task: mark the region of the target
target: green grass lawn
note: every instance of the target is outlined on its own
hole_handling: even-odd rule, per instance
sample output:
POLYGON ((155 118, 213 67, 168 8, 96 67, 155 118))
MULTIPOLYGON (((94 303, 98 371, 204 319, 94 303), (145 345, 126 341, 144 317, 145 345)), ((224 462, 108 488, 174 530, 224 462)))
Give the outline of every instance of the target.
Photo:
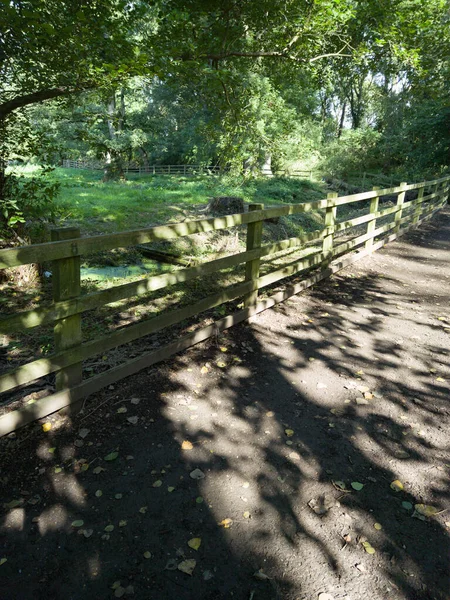
POLYGON ((60 225, 79 225, 84 235, 98 233, 104 233, 151 226, 163 223, 181 221, 187 218, 200 218, 199 209, 206 205, 212 196, 240 196, 247 202, 262 202, 268 206, 285 202, 292 203, 313 201, 324 197, 325 193, 321 184, 303 180, 279 178, 270 179, 266 178, 248 180, 226 177, 219 178, 210 176, 184 177, 165 176, 161 177, 130 175, 125 182, 102 182, 102 172, 56 168, 52 176, 61 182, 61 192, 57 201, 60 225))

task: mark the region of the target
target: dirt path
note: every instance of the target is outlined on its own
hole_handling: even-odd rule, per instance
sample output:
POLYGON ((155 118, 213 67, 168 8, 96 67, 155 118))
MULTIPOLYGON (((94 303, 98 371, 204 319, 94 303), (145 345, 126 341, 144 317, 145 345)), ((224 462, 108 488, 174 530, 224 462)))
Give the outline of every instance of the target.
POLYGON ((1 519, 0 564, 0 596, 1 600, 113 598, 204 600, 314 600, 326 592, 336 600, 428 600, 449 598, 449 488, 449 365, 450 213, 448 208, 425 227, 281 306, 260 315, 252 324, 233 328, 214 343, 204 343, 165 364, 142 373, 89 400, 82 416, 50 419, 54 426, 47 434, 36 424, 1 442, 1 502, 9 503, 1 519), (440 513, 428 518, 413 509, 416 504, 433 505, 440 513), (390 487, 398 479, 405 489, 396 492, 390 487), (196 560, 192 576, 179 570, 192 568, 196 560))

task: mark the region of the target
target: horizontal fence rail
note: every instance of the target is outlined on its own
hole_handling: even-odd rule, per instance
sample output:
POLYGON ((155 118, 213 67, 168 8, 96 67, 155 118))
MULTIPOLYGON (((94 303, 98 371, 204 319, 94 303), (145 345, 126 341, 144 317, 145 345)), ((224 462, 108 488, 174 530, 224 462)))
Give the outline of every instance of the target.
POLYGON ((12 268, 31 263, 53 262, 53 304, 0 318, 0 334, 7 335, 53 323, 55 332, 55 351, 52 355, 32 361, 0 375, 0 394, 16 390, 52 373, 56 374, 56 390, 54 394, 36 401, 33 405, 11 411, 0 417, 0 435, 5 435, 28 423, 69 405, 76 405, 80 400, 104 387, 187 348, 286 299, 349 264, 373 252, 430 217, 447 202, 450 186, 450 176, 436 180, 365 192, 342 197, 330 193, 327 198, 315 202, 266 208, 261 205, 250 205, 249 212, 112 234, 80 237, 78 230, 59 229, 52 233, 52 242, 0 250, 0 269, 12 268), (236 227, 247 225, 247 250, 163 275, 147 276, 139 280, 86 294, 80 295, 80 257, 91 253, 236 227), (87 342, 81 340, 81 319, 84 312, 219 272, 245 264, 245 280, 230 285, 188 306, 164 311, 155 316, 124 327, 87 342), (82 369, 83 361, 183 322, 220 305, 240 299, 244 301, 244 309, 163 347, 84 380, 82 369), (303 235, 264 245, 260 244, 264 221, 280 217, 286 217, 312 211, 323 216, 323 227, 303 235), (294 250, 305 254, 280 266, 261 276, 261 260, 275 258, 287 250, 294 250), (258 297, 259 291, 292 276, 298 276, 307 272, 306 278, 263 300, 258 297), (368 212, 351 219, 339 220, 339 207, 366 201, 368 212), (395 206, 380 206, 381 202, 395 198, 395 206), (415 198, 405 201, 407 192, 414 192, 415 198))

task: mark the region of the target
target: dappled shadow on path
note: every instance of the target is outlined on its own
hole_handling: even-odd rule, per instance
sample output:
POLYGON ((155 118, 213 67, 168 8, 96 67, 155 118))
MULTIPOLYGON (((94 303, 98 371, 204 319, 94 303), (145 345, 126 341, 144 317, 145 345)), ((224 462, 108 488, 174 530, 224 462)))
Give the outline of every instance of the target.
POLYGON ((391 273, 381 273, 380 262, 395 255, 395 248, 357 269, 349 269, 309 292, 259 316, 251 325, 237 327, 157 368, 139 374, 87 401, 83 415, 57 420, 46 435, 37 426, 20 431, 16 439, 2 440, 2 500, 11 503, 2 518, 1 567, 0 597, 7 599, 72 598, 130 596, 139 599, 301 599, 327 592, 338 598, 423 600, 446 598, 448 583, 446 557, 450 545, 442 514, 422 521, 410 506, 421 502, 444 509, 449 487, 443 467, 449 460, 444 433, 449 418, 448 395, 449 358, 447 325, 433 300, 439 289, 419 282, 411 290, 402 279, 400 257, 391 273), (191 558, 197 561, 191 577, 175 568, 191 558), (318 515, 308 504, 312 500, 323 503, 323 515, 318 515), (389 484, 399 479, 405 490, 395 492, 389 484), (362 549, 366 540, 376 549, 372 556, 362 549), (198 551, 187 545, 194 538, 202 538, 198 551), (112 452, 119 452, 115 460, 104 460, 112 452), (201 480, 190 477, 199 468, 201 480), (354 491, 351 482, 365 485, 354 491))

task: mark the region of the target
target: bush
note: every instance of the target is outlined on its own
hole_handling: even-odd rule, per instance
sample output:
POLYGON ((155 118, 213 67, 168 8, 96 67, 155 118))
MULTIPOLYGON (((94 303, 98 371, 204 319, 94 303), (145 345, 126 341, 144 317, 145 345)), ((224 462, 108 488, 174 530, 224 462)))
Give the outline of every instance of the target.
POLYGON ((326 150, 326 157, 320 169, 329 176, 347 180, 352 174, 359 173, 382 169, 383 165, 383 154, 381 150, 381 146, 382 134, 370 128, 351 130, 344 131, 341 137, 330 144, 326 150))
POLYGON ((53 168, 43 168, 39 175, 31 177, 20 176, 15 173, 7 173, 3 178, 2 194, 0 196, 0 233, 7 238, 24 232, 25 223, 32 223, 48 221, 53 221, 55 217, 55 210, 54 201, 60 191, 60 183, 49 178, 49 174, 53 171, 53 168))

